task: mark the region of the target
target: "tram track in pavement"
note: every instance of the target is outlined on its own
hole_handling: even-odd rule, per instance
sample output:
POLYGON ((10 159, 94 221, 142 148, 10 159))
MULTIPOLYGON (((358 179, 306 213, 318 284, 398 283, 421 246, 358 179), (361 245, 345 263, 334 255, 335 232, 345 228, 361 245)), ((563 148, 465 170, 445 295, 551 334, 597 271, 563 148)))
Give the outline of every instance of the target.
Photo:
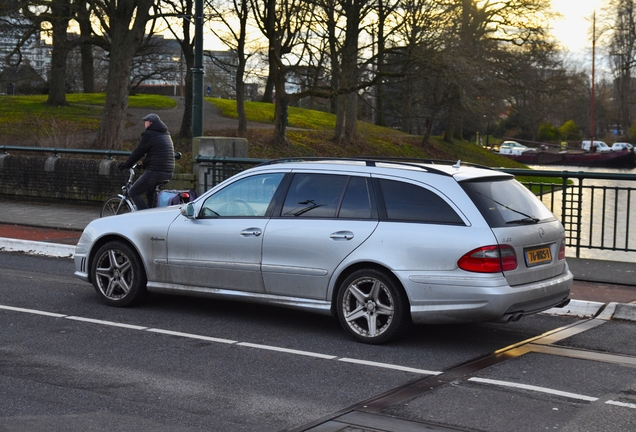
MULTIPOLYGON (((532 386, 475 378, 474 374, 487 368, 530 353, 536 353, 608 363, 627 367, 636 368, 636 356, 621 355, 552 345, 560 341, 603 325, 608 321, 595 317, 552 330, 532 338, 516 343, 449 369, 439 374, 424 377, 395 388, 373 397, 366 399, 309 423, 292 429, 287 432, 318 432, 339 431, 340 425, 354 425, 356 431, 407 431, 426 430, 442 432, 447 431, 467 431, 472 429, 458 428, 431 422, 416 421, 381 414, 386 409, 424 395, 441 387, 463 380, 543 392, 589 402, 597 401, 599 398, 532 386), (386 421, 386 426, 381 425, 386 421)), ((622 403, 615 401, 605 402, 625 406, 636 410, 636 405, 622 403)))

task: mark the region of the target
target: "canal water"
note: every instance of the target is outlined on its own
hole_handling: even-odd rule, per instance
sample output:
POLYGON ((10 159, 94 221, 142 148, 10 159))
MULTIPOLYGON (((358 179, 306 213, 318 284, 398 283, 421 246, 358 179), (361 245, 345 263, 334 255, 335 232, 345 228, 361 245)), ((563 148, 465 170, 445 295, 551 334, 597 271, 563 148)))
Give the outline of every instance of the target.
MULTIPOLYGON (((636 262, 636 228, 636 181, 591 179, 583 180, 582 206, 580 214, 580 228, 578 257, 583 258, 629 262, 636 262), (601 246, 608 249, 595 249, 601 246), (585 247, 592 244, 595 248, 585 247)), ((636 168, 609 168, 545 165, 531 165, 531 169, 559 172, 589 172, 636 175, 636 168)), ((542 199, 557 217, 561 218, 562 191, 558 191, 553 194, 544 194, 542 199)), ((566 257, 577 257, 577 249, 569 246, 566 250, 566 257)), ((573 179, 574 184, 578 185, 579 179, 573 179)))

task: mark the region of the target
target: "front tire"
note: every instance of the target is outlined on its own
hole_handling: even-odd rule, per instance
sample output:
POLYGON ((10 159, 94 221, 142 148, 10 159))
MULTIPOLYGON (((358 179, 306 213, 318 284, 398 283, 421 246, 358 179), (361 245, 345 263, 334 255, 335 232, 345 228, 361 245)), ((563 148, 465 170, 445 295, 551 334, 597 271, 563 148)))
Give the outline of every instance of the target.
POLYGON ((123 200, 120 196, 114 196, 109 198, 105 201, 103 205, 100 213, 100 217, 104 217, 127 213, 131 212, 133 211, 129 204, 127 200, 123 200))
POLYGON ((147 281, 145 271, 138 255, 131 247, 120 241, 111 241, 100 247, 91 266, 91 278, 94 287, 100 297, 106 304, 117 307, 131 306, 139 303, 147 294, 146 285, 147 281))
POLYGON ((337 312, 340 323, 345 330, 358 341, 369 344, 380 344, 385 343, 393 339, 405 330, 410 321, 408 301, 400 285, 394 278, 374 269, 363 269, 355 272, 345 279, 340 288, 337 299, 337 312))

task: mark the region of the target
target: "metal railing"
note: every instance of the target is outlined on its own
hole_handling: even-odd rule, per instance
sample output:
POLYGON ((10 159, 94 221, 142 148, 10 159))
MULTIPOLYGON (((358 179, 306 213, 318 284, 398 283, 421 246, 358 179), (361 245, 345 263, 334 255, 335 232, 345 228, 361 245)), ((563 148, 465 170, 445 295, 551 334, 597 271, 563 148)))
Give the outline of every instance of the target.
MULTIPOLYGON (((565 228, 567 246, 573 248, 576 257, 581 257, 581 249, 636 252, 636 235, 630 235, 630 231, 636 223, 630 220, 636 211, 636 174, 536 170, 500 168, 500 170, 520 177, 523 184, 535 193, 560 220, 565 228), (556 181, 533 181, 526 178, 537 177, 555 179, 556 181)), ((265 159, 258 159, 198 156, 195 161, 205 167, 203 180, 206 190, 235 174, 248 168, 269 161, 265 159)))
POLYGON ((203 184, 203 191, 206 191, 232 176, 247 169, 259 164, 264 163, 269 161, 269 159, 239 158, 203 156, 199 155, 195 160, 199 164, 199 175, 203 178, 198 182, 203 184))
POLYGON ((636 175, 623 173, 595 172, 551 171, 517 169, 503 169, 501 170, 522 177, 547 177, 560 179, 560 183, 538 182, 523 180, 523 184, 537 194, 547 207, 561 220, 566 232, 567 246, 574 248, 576 257, 580 257, 581 249, 618 251, 625 252, 636 252, 636 237, 629 230, 635 224, 631 221, 636 207, 636 175))
MULTIPOLYGON (((58 156, 60 154, 73 154, 99 156, 106 156, 109 160, 114 156, 129 156, 132 151, 114 150, 102 150, 80 149, 49 147, 22 146, 0 145, 0 154, 8 154, 8 151, 16 151, 40 153, 50 153, 54 156, 58 156)), ((180 152, 175 152, 175 159, 180 159, 182 155, 180 152)))

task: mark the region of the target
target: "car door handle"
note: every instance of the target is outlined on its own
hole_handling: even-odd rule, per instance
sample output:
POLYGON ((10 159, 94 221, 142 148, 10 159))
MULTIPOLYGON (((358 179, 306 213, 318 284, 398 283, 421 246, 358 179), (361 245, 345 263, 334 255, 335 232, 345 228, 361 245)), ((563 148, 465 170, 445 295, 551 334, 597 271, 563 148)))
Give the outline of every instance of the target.
POLYGON ((261 235, 262 234, 262 230, 259 228, 249 228, 244 230, 240 232, 240 235, 245 237, 249 236, 253 236, 257 237, 261 235))
POLYGON ((339 232, 335 232, 330 235, 330 238, 334 240, 349 240, 353 239, 354 235, 352 232, 348 231, 337 231, 339 232))

